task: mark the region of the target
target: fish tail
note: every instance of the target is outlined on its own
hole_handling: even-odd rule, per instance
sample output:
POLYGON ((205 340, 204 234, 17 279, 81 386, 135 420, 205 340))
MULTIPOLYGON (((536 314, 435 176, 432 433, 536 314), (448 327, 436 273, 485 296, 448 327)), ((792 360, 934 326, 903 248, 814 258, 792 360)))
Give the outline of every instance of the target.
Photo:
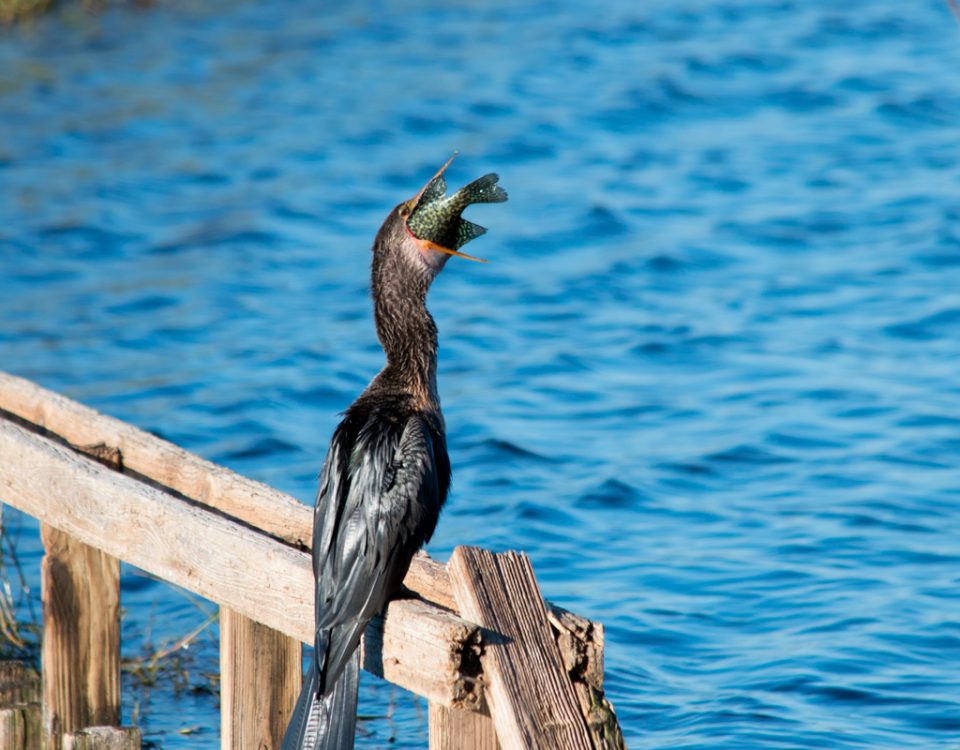
POLYGON ((470 183, 459 190, 458 194, 465 198, 465 205, 473 203, 495 203, 507 201, 508 197, 507 192, 497 185, 500 176, 495 173, 490 173, 470 183))
POLYGON ((357 648, 338 679, 325 696, 318 693, 320 682, 316 664, 312 661, 281 746, 281 750, 350 750, 354 745, 357 710, 359 671, 359 650, 357 648))

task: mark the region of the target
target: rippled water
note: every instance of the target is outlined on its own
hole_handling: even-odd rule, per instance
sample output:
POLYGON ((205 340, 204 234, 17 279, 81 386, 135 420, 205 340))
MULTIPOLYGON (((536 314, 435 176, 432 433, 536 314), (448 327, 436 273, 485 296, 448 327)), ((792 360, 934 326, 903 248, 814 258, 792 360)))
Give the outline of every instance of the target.
MULTIPOLYGON (((335 419, 381 365, 366 295, 370 239, 390 206, 413 193, 455 148, 451 183, 498 170, 512 202, 469 212, 492 231, 470 248, 493 263, 451 262, 430 297, 441 335, 440 383, 449 430, 455 489, 430 550, 442 558, 458 543, 527 550, 549 598, 607 624, 607 686, 631 746, 655 748, 933 748, 960 743, 960 389, 957 378, 960 344, 960 31, 945 3, 717 2, 373 4, 364 9, 320 9, 304 4, 169 4, 89 15, 70 9, 0 37, 0 364, 309 501, 335 419)), ((164 748, 216 747, 219 708, 211 695, 157 689, 145 697, 128 683, 125 711, 141 700, 146 736, 164 748)), ((124 578, 126 653, 138 653, 145 628, 153 641, 182 634, 205 618, 194 602, 129 570, 124 578)), ((425 704, 370 678, 363 689, 363 747, 425 745, 425 704)), ((200 669, 216 670, 215 631, 195 649, 200 669)), ((29 570, 39 554, 27 520, 20 545, 29 570)))

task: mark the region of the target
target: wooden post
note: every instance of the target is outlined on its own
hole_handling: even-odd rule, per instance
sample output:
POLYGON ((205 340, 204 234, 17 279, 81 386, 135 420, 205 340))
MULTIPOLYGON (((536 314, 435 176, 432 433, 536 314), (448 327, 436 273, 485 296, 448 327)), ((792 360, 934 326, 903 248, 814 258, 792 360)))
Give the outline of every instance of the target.
MULTIPOLYGON (((312 510, 292 498, 205 461, 155 437, 18 378, 0 372, 0 495, 4 501, 58 530, 42 526, 48 554, 44 560, 42 586, 47 633, 44 651, 45 729, 61 734, 97 724, 119 724, 118 558, 225 607, 223 660, 229 716, 224 731, 234 732, 251 702, 241 695, 247 680, 258 650, 235 645, 249 638, 231 633, 230 617, 236 614, 298 641, 313 642, 313 577, 309 556, 312 510)), ((457 738, 472 737, 473 749, 486 747, 492 713, 502 747, 580 747, 575 721, 568 721, 565 689, 554 685, 558 663, 573 690, 597 750, 619 750, 623 745, 616 717, 602 691, 603 627, 547 604, 548 636, 544 637, 544 606, 526 560, 492 555, 478 566, 473 552, 460 550, 449 568, 418 554, 404 582, 419 598, 392 600, 383 618, 374 618, 362 641, 364 668, 430 701, 432 746, 457 746, 457 738), (487 688, 500 685, 495 696, 487 688)), ((235 734, 231 745, 245 745, 247 735, 235 734)), ((254 674, 275 674, 273 666, 253 669, 254 674)), ((295 663, 299 674, 299 654, 282 658, 295 663)))
MULTIPOLYGON (((11 423, 0 415, 0 494, 4 502, 116 557, 308 644, 314 641, 313 575, 310 556, 258 531, 143 482, 107 468, 49 439, 11 423)), ((474 676, 458 671, 463 650, 478 640, 478 628, 447 611, 415 598, 390 601, 385 618, 376 618, 367 632, 379 627, 378 644, 364 664, 366 669, 424 697, 446 705, 467 707, 479 703, 482 695, 474 676)))
POLYGON ((0 666, 0 708, 21 703, 39 702, 40 698, 40 682, 39 677, 35 671, 25 666, 24 662, 16 661, 1 661, 0 666))
POLYGON ((513 552, 494 555, 488 551, 469 547, 457 547, 447 566, 461 615, 490 630, 484 634, 485 651, 481 659, 488 690, 486 694, 500 742, 506 748, 540 750, 593 750, 593 745, 572 684, 562 662, 529 559, 513 552))
POLYGON ((86 545, 48 525, 41 524, 41 535, 46 551, 41 568, 41 588, 43 608, 42 681, 44 734, 49 748, 60 750, 62 734, 91 726, 120 724, 120 629, 119 606, 119 561, 95 548, 86 545))
POLYGON ((626 746, 613 705, 606 697, 603 690, 603 666, 604 632, 602 624, 590 621, 547 602, 547 612, 565 669, 570 677, 589 731, 596 750, 626 750, 626 746))
POLYGON ((221 750, 274 750, 280 748, 284 732, 300 690, 302 678, 300 642, 226 608, 220 609, 221 704, 221 750))
POLYGON ((498 742, 495 728, 491 718, 480 713, 444 707, 434 703, 429 703, 429 750, 499 750, 500 746, 498 742))
POLYGON ((35 671, 26 667, 20 662, 0 662, 0 750, 34 750, 41 745, 40 679, 35 671))
POLYGON ((63 735, 62 750, 141 750, 141 732, 139 728, 133 727, 118 727, 96 726, 63 735))
POLYGON ((25 723, 22 711, 14 707, 0 708, 0 749, 5 750, 26 750, 25 723))
POLYGON ((0 750, 34 750, 41 746, 41 712, 39 703, 27 703, 10 706, 0 709, 0 750))
POLYGON ((42 746, 41 717, 41 708, 38 702, 26 702, 9 705, 0 709, 0 750, 34 750, 42 746))

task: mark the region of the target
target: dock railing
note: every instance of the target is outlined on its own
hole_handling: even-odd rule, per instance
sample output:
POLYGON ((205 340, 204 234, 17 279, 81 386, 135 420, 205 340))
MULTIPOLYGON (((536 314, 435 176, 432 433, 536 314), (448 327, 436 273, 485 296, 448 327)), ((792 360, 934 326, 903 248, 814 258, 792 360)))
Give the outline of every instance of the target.
MULTIPOLYGON (((18 377, 0 372, 0 500, 40 520, 45 554, 41 567, 43 630, 41 666, 42 746, 48 750, 140 747, 139 730, 120 725, 120 560, 208 599, 220 606, 221 748, 277 749, 301 685, 301 643, 313 643, 313 580, 309 555, 313 510, 292 497, 205 460, 155 436, 18 377)), ((625 747, 616 716, 603 694, 603 626, 543 601, 527 557, 459 546, 446 566, 421 553, 416 557, 404 582, 410 596, 393 600, 367 630, 362 643, 364 669, 429 700, 429 747, 434 750, 483 750, 523 748, 603 750, 625 747)), ((38 747, 21 702, 0 709, 0 750, 38 747)))

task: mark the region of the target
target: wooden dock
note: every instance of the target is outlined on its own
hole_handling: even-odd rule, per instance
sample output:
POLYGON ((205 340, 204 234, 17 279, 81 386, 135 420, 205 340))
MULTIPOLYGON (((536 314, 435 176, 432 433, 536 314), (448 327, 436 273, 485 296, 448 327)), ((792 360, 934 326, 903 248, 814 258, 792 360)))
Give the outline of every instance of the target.
MULTIPOLYGON (((0 500, 40 520, 45 553, 41 571, 43 610, 42 677, 37 695, 0 693, 0 749, 38 748, 29 707, 42 705, 41 737, 44 750, 140 747, 139 729, 120 727, 120 560, 220 605, 222 749, 277 748, 301 685, 300 644, 313 642, 313 584, 309 551, 313 509, 274 489, 205 460, 170 443, 25 380, 0 371, 0 500)), ((447 566, 418 554, 404 583, 414 596, 390 602, 384 616, 371 622, 363 639, 363 668, 429 700, 429 743, 432 750, 550 749, 609 750, 625 747, 616 716, 603 694, 603 626, 542 601, 529 560, 521 554, 457 548, 447 566)))

